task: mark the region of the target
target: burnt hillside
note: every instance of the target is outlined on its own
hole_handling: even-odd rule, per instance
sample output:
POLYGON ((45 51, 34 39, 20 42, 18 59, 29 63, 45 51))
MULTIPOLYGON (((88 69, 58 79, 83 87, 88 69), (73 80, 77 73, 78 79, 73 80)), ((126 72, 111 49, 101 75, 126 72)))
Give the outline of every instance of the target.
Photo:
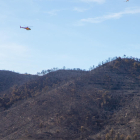
POLYGON ((16 87, 12 90, 7 92, 6 96, 1 97, 0 128, 0 139, 5 140, 13 139, 14 140, 35 140, 39 139, 46 140, 74 140, 87 139, 94 140, 99 136, 104 140, 105 135, 109 133, 112 128, 118 133, 123 134, 126 138, 128 134, 132 137, 135 133, 140 138, 140 98, 140 62, 134 59, 126 58, 117 58, 117 59, 102 65, 93 70, 87 72, 85 71, 61 70, 49 73, 45 75, 16 87))
POLYGON ((7 90, 15 85, 19 86, 31 80, 33 80, 37 78, 39 76, 33 75, 29 75, 21 74, 9 71, 1 70, 0 71, 0 93, 5 92, 3 91, 7 90))
MULTIPOLYGON (((30 75, 29 75, 30 77, 24 77, 23 81, 21 78, 21 76, 17 75, 15 75, 15 78, 13 73, 11 78, 7 76, 7 78, 3 76, 5 81, 7 80, 5 79, 9 79, 9 80, 6 85, 7 85, 7 88, 11 89, 4 92, 6 94, 2 94, 1 98, 0 99, 0 106, 4 108, 8 108, 13 104, 18 101, 24 99, 28 99, 26 98, 37 96, 39 93, 40 95, 42 91, 48 91, 55 88, 55 87, 59 87, 59 86, 64 84, 68 81, 75 79, 80 76, 85 74, 89 72, 83 71, 67 70, 57 70, 59 71, 49 73, 43 76, 33 76, 32 79, 30 75), (10 83, 8 86, 8 82, 10 83), (11 84, 11 88, 10 86, 11 84)), ((27 76, 26 74, 25 76, 27 76)))

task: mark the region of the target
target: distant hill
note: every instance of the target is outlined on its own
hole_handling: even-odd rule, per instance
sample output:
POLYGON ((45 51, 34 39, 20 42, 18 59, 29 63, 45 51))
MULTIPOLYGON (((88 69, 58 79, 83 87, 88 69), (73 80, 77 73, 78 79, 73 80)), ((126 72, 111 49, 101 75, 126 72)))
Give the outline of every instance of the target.
POLYGON ((9 71, 4 70, 0 70, 0 93, 7 90, 15 85, 19 86, 31 80, 33 80, 37 78, 39 76, 35 75, 31 75, 21 74, 9 71))
MULTIPOLYGON (((24 75, 16 74, 12 72, 4 72, 7 76, 1 84, 4 88, 0 90, 1 97, 0 100, 0 139, 5 140, 52 140, 81 140, 79 139, 88 140, 103 139, 109 140, 109 138, 122 139, 122 137, 129 139, 129 134, 131 138, 140 139, 140 67, 140 63, 139 59, 127 58, 120 58, 120 57, 99 66, 91 71, 69 70, 60 70, 52 72, 42 76, 24 75), (1 93, 5 92, 5 94, 1 93)), ((0 77, 2 77, 1 72, 0 77)))

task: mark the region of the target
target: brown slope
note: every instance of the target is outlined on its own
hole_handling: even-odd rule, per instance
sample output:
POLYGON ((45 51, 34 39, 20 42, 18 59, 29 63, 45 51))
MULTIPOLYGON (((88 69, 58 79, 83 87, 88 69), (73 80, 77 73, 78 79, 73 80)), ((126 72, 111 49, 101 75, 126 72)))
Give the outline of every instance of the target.
POLYGON ((0 71, 0 94, 7 93, 3 91, 6 91, 15 85, 19 86, 31 80, 33 80, 37 78, 39 76, 35 75, 28 75, 16 73, 11 71, 1 70, 0 71))
MULTIPOLYGON (((93 139, 99 134, 103 135, 112 127, 121 133, 127 135, 137 128, 137 134, 139 131, 139 107, 140 109, 139 100, 139 80, 138 76, 140 75, 139 67, 135 68, 135 61, 125 62, 127 60, 119 60, 109 63, 98 68, 89 73, 82 75, 76 79, 67 80, 56 86, 53 87, 48 90, 44 91, 36 97, 29 98, 23 101, 18 105, 14 105, 10 108, 0 113, 1 117, 0 124, 0 138, 3 138, 3 140, 23 138, 28 139, 51 139, 49 140, 58 139, 78 139, 82 137, 88 138, 89 136, 93 139), (116 62, 121 65, 116 67, 116 62), (130 127, 132 127, 131 132, 130 131, 130 127), (118 86, 115 84, 121 84, 118 86)), ((137 66, 140 63, 136 62, 137 66)))
POLYGON ((84 71, 68 70, 57 70, 59 71, 52 72, 40 77, 37 77, 36 79, 25 82, 21 85, 17 85, 13 87, 13 88, 9 90, 11 91, 7 91, 7 94, 2 96, 0 99, 0 107, 4 108, 8 108, 13 104, 19 100, 26 99, 29 97, 37 96, 39 94, 43 91, 48 91, 65 83, 65 82, 76 78, 89 72, 84 71))

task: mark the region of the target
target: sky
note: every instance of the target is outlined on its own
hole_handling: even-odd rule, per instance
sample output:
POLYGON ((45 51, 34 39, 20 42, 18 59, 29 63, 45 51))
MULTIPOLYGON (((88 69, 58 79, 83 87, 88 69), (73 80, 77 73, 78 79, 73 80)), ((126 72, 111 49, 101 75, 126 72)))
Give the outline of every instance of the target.
POLYGON ((127 2, 124 0, 0 0, 0 70, 8 70, 20 73, 36 74, 39 72, 56 67, 60 69, 64 67, 72 69, 77 68, 88 70, 93 65, 96 67, 100 62, 105 61, 109 58, 118 57, 122 57, 123 55, 136 57, 140 58, 140 0, 130 0, 127 2), (24 29, 20 28, 20 26, 24 27, 28 26, 32 29, 28 31, 24 29))

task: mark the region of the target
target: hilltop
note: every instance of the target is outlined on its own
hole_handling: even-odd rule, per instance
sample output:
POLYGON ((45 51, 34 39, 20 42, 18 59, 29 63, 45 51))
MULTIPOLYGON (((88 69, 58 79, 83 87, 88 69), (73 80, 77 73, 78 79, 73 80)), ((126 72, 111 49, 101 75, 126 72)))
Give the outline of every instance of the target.
POLYGON ((120 57, 99 66, 91 71, 73 70, 58 70, 41 76, 33 75, 26 75, 16 74, 12 72, 8 72, 0 73, 0 77, 4 77, 0 84, 4 86, 0 91, 1 98, 0 99, 0 139, 5 140, 35 140, 39 139, 46 140, 76 140, 85 139, 94 140, 99 136, 103 139, 105 135, 109 137, 111 128, 117 134, 118 132, 126 137, 129 135, 133 138, 133 135, 140 137, 139 130, 140 132, 140 67, 140 63, 139 59, 129 58, 120 58, 120 57))
POLYGON ((29 82, 28 81, 36 79, 38 76, 36 75, 31 75, 21 74, 9 71, 4 70, 0 70, 0 93, 6 90, 15 85, 19 86, 25 83, 25 82, 29 82))

